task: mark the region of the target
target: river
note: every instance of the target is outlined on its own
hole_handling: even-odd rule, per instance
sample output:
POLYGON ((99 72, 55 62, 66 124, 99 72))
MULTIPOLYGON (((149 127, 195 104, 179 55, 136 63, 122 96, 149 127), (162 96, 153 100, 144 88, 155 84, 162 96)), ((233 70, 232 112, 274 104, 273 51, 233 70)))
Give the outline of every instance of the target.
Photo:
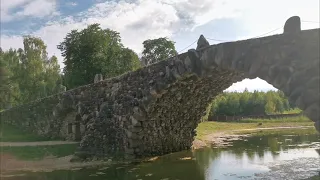
POLYGON ((128 165, 117 165, 77 169, 48 172, 17 172, 11 177, 3 178, 13 180, 217 180, 256 179, 276 179, 283 180, 306 179, 312 176, 316 177, 320 170, 320 161, 319 157, 320 141, 320 136, 317 134, 308 134, 298 135, 289 132, 283 133, 253 135, 240 140, 233 141, 231 146, 222 148, 214 147, 190 151, 179 152, 164 156, 152 162, 132 164, 128 165))

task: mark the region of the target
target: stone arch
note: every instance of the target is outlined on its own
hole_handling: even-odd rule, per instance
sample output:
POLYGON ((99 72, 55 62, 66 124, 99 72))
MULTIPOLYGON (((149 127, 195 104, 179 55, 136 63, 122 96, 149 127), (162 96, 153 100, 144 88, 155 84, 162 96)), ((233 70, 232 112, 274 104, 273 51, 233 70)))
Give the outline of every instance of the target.
POLYGON ((287 20, 284 27, 284 32, 281 39, 276 35, 270 38, 269 37, 256 39, 252 39, 249 45, 244 41, 240 41, 232 43, 226 43, 218 45, 214 48, 206 49, 199 52, 189 51, 188 54, 194 54, 198 59, 195 58, 194 61, 201 61, 204 67, 216 67, 222 70, 229 70, 238 72, 243 74, 245 78, 254 78, 259 77, 283 92, 288 98, 290 102, 301 108, 308 117, 315 122, 315 128, 320 132, 319 100, 319 90, 320 76, 319 71, 320 67, 319 42, 319 29, 302 32, 300 18, 296 15, 287 20))
POLYGON ((182 78, 178 81, 170 86, 165 91, 153 104, 149 104, 147 112, 148 121, 143 122, 143 126, 150 131, 143 137, 141 142, 139 148, 141 153, 136 153, 137 157, 148 155, 150 156, 155 155, 164 154, 189 149, 196 135, 196 128, 200 122, 202 117, 205 115, 207 106, 214 98, 216 96, 236 82, 244 79, 244 75, 230 71, 226 71, 212 70, 210 75, 206 77, 200 78, 196 75, 192 75, 182 78), (158 144, 154 146, 145 146, 145 144, 158 144), (155 141, 155 139, 159 139, 160 141, 155 141))
MULTIPOLYGON (((164 154, 190 148, 194 137, 197 133, 193 131, 197 126, 206 109, 208 103, 212 101, 214 97, 232 85, 232 83, 240 81, 246 78, 252 79, 258 77, 266 81, 278 89, 283 91, 288 98, 290 102, 296 105, 303 110, 306 115, 315 122, 315 126, 319 132, 319 30, 309 30, 303 33, 299 28, 292 31, 286 26, 293 26, 290 17, 284 29, 286 34, 273 36, 265 38, 253 39, 246 41, 241 41, 219 44, 215 46, 209 46, 203 36, 200 36, 197 50, 191 49, 186 54, 179 57, 171 59, 171 64, 167 66, 165 75, 176 80, 171 84, 162 86, 160 82, 155 82, 151 89, 151 94, 156 99, 147 105, 146 111, 148 122, 143 122, 145 127, 149 130, 142 139, 136 141, 136 148, 140 151, 134 151, 137 156, 160 154, 164 154), (145 144, 158 144, 154 146, 145 146, 145 144), (161 139, 156 143, 155 138, 161 139)), ((299 25, 301 22, 293 22, 299 25)))
POLYGON ((97 113, 97 117, 90 121, 90 128, 85 134, 80 145, 80 150, 90 154, 112 157, 115 152, 124 157, 137 158, 166 154, 190 148, 195 135, 195 130, 203 115, 209 102, 216 96, 233 84, 246 78, 252 79, 258 77, 284 92, 290 101, 302 109, 308 117, 314 121, 316 129, 320 131, 319 122, 319 29, 301 31, 296 17, 292 19, 285 24, 299 29, 290 30, 287 26, 284 34, 233 42, 229 42, 210 46, 202 35, 199 40, 197 50, 192 49, 187 52, 163 61, 103 82, 112 86, 106 91, 106 96, 97 113))

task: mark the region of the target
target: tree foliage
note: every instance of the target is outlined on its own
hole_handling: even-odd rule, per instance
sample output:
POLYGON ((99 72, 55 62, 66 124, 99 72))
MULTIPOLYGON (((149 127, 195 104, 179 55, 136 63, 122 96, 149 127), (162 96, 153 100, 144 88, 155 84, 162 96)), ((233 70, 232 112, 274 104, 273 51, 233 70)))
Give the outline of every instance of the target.
POLYGON ((226 115, 230 116, 237 115, 241 115, 245 116, 250 115, 275 114, 285 112, 295 107, 289 104, 288 100, 281 91, 277 91, 259 92, 260 91, 249 92, 246 90, 243 92, 225 92, 215 98, 215 99, 211 105, 211 114, 218 115, 226 115))
POLYGON ((65 67, 64 68, 65 82, 68 88, 74 88, 83 85, 93 83, 94 77, 97 74, 102 74, 106 78, 107 78, 119 75, 131 70, 134 70, 140 67, 140 62, 136 53, 130 49, 124 47, 121 42, 121 38, 118 32, 108 29, 102 29, 99 24, 93 24, 80 31, 76 30, 71 31, 58 46, 62 53, 64 60, 65 67))
POLYGON ((56 93, 56 85, 60 78, 60 68, 56 57, 55 56, 48 58, 45 43, 39 38, 29 36, 25 36, 23 42, 23 49, 10 49, 6 51, 1 50, 0 55, 1 82, 0 89, 0 109, 11 107, 11 106, 25 103, 50 95, 56 93))
POLYGON ((164 60, 177 54, 174 44, 174 42, 165 38, 160 38, 156 39, 150 39, 143 42, 143 45, 144 49, 142 53, 142 60, 145 65, 148 65, 164 60))

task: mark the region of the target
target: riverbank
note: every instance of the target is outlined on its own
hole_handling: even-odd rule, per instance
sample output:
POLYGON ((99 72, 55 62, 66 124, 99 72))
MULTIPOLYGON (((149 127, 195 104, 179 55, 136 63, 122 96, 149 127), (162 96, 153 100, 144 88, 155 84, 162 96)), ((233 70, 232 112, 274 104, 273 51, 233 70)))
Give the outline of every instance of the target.
POLYGON ((284 118, 276 119, 244 119, 240 121, 230 122, 221 122, 209 121, 200 123, 197 128, 197 134, 196 139, 201 140, 205 140, 205 136, 210 134, 215 133, 226 131, 242 130, 247 129, 266 128, 287 127, 293 127, 310 126, 314 126, 314 122, 313 122, 304 116, 299 116, 301 117, 284 118))
POLYGON ((70 160, 76 149, 79 143, 80 142, 74 142, 58 140, 51 140, 47 138, 41 137, 30 133, 24 132, 13 126, 1 123, 0 126, 0 156, 1 162, 0 164, 1 174, 8 171, 26 170, 27 171, 41 170, 60 169, 71 168, 80 166, 84 166, 87 164, 75 163, 71 163, 70 160))
POLYGON ((206 122, 200 123, 196 130, 197 130, 197 135, 193 143, 192 149, 197 149, 212 145, 220 147, 221 146, 226 146, 230 144, 230 142, 234 141, 247 136, 254 132, 265 133, 269 132, 270 133, 274 133, 284 131, 297 131, 294 133, 302 133, 306 132, 311 133, 317 133, 313 125, 313 122, 309 121, 305 121, 305 119, 301 120, 301 121, 294 119, 294 121, 290 123, 290 119, 277 119, 272 120, 248 120, 241 122, 206 122))
MULTIPOLYGON (((0 145, 1 151, 0 157, 1 161, 1 172, 18 170, 31 171, 47 171, 69 169, 106 164, 116 163, 114 162, 103 162, 99 161, 95 162, 70 162, 73 154, 77 146, 77 142, 55 141, 49 141, 34 135, 23 133, 10 126, 0 127, 1 139, 0 145)), ((267 121, 261 122, 257 120, 245 123, 241 122, 206 122, 200 123, 197 129, 198 134, 193 144, 192 149, 198 149, 207 146, 213 145, 217 147, 230 145, 231 142, 248 136, 251 132, 268 133, 273 131, 278 132, 297 129, 297 133, 303 133, 305 129, 308 132, 316 132, 313 126, 313 122, 307 121, 298 122, 282 121, 267 121)), ((157 158, 150 158, 151 161, 157 158)))

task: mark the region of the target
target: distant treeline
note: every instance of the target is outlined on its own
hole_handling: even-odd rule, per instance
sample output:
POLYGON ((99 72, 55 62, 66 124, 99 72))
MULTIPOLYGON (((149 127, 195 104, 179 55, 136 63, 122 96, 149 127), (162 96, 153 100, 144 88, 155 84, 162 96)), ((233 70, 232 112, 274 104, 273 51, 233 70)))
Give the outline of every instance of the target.
POLYGON ((253 115, 274 114, 280 114, 291 110, 295 108, 294 106, 290 104, 288 100, 282 91, 276 91, 260 92, 258 91, 250 92, 246 90, 243 92, 225 92, 216 97, 214 101, 212 102, 210 110, 210 115, 223 115, 232 116, 237 115, 246 116, 253 115))

